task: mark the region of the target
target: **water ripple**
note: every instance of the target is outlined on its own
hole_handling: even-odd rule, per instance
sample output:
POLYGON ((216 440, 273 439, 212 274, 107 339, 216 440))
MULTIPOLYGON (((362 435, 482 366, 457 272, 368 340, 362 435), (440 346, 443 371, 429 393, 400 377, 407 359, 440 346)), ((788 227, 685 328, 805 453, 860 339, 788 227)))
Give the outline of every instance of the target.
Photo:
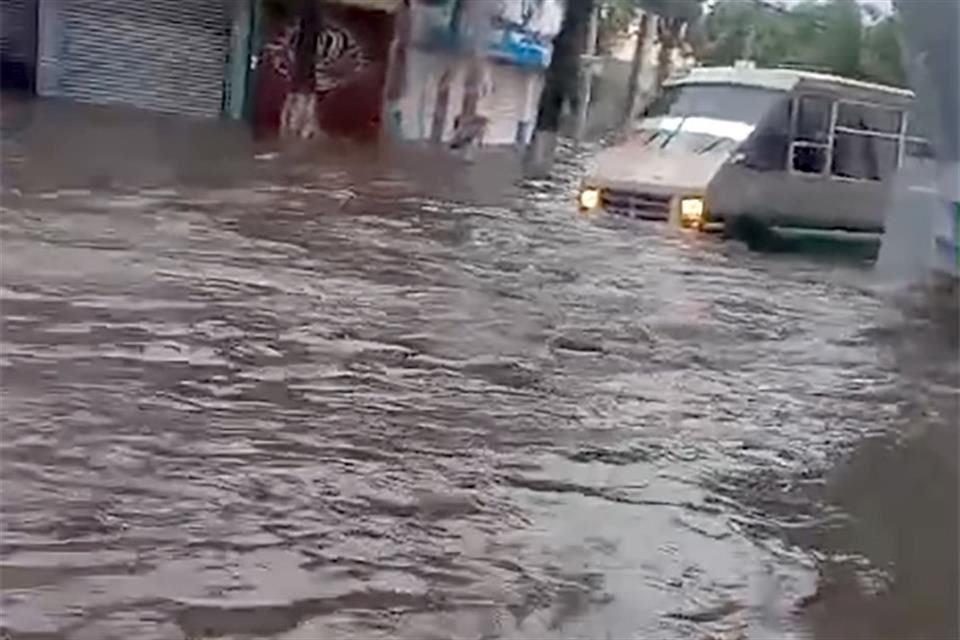
MULTIPOLYGON (((428 154, 405 165, 350 151, 344 157, 299 159, 260 150, 230 170, 163 185, 159 180, 80 184, 83 177, 30 174, 30 141, 13 140, 8 154, 18 180, 4 185, 2 278, 3 536, 0 551, 4 633, 13 638, 448 638, 805 637, 810 629, 830 638, 830 615, 798 616, 797 602, 830 608, 822 580, 851 557, 859 577, 888 569, 898 549, 855 528, 879 508, 857 483, 873 477, 858 456, 878 456, 907 475, 951 448, 921 445, 956 420, 956 366, 931 320, 906 314, 873 295, 863 266, 749 254, 740 247, 658 226, 578 217, 566 203, 574 172, 543 184, 510 185, 499 166, 446 167, 428 154), (926 346, 902 336, 923 332, 926 346)), ((956 553, 944 537, 935 539, 934 554, 956 553)), ((919 608, 896 599, 904 621, 919 608)), ((942 630, 935 612, 920 627, 942 630)))

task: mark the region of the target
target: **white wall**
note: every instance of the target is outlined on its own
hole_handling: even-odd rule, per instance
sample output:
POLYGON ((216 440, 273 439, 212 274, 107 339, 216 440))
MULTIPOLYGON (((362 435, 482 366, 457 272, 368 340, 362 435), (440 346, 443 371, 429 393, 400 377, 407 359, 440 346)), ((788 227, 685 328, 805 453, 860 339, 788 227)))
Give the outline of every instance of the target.
POLYGON ((515 66, 495 64, 487 66, 487 91, 478 106, 478 112, 489 119, 489 123, 486 138, 486 144, 508 145, 517 142, 517 131, 519 123, 526 123, 524 139, 520 141, 524 146, 528 141, 536 115, 542 83, 541 74, 525 70, 515 66))
MULTIPOLYGON (((466 68, 463 61, 447 55, 412 48, 408 50, 406 92, 394 107, 400 112, 402 137, 409 140, 429 140, 436 101, 438 82, 444 70, 449 66, 454 69, 444 139, 449 141, 453 132, 453 120, 461 109, 466 68)), ((509 65, 484 63, 483 92, 476 111, 490 120, 484 142, 488 145, 514 145, 516 140, 518 124, 534 122, 542 82, 540 73, 509 65)), ((527 127, 526 144, 533 124, 527 127)))

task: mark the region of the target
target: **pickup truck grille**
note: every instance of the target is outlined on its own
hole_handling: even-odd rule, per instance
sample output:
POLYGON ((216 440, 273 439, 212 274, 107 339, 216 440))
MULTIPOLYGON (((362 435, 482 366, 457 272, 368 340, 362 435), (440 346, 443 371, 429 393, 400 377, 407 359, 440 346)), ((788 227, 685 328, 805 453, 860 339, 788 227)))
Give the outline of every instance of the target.
POLYGON ((657 220, 667 220, 669 215, 671 196, 638 191, 631 191, 604 189, 601 196, 602 206, 609 213, 630 217, 657 220))

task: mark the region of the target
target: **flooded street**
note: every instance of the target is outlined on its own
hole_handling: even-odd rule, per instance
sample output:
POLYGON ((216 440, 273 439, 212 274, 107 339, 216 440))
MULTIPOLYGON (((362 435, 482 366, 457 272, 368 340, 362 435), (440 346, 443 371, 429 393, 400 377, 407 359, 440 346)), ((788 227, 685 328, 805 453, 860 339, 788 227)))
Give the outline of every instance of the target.
POLYGON ((571 205, 573 160, 553 183, 514 184, 510 161, 482 159, 472 166, 421 151, 391 152, 334 145, 278 151, 249 142, 243 129, 75 107, 9 105, 4 98, 2 266, 2 437, 0 441, 2 626, 8 638, 80 640, 207 638, 612 639, 905 638, 939 640, 957 637, 957 464, 958 378, 956 320, 880 297, 869 264, 751 253, 739 245, 643 223, 578 216, 571 205))

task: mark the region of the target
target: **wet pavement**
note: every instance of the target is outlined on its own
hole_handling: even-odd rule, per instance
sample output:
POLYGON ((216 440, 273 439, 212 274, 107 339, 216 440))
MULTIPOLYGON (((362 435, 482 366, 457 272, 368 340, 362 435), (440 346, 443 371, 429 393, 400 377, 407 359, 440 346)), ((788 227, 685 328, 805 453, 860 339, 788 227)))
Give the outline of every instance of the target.
POLYGON ((575 157, 552 183, 512 184, 510 160, 484 157, 472 166, 421 150, 390 151, 331 145, 278 150, 249 140, 241 127, 181 122, 126 112, 11 103, 4 99, 1 281, 2 390, 0 583, 4 637, 38 639, 313 638, 710 638, 957 638, 957 465, 958 381, 956 316, 880 295, 868 263, 751 253, 741 246, 649 224, 578 216, 569 204, 575 157))

